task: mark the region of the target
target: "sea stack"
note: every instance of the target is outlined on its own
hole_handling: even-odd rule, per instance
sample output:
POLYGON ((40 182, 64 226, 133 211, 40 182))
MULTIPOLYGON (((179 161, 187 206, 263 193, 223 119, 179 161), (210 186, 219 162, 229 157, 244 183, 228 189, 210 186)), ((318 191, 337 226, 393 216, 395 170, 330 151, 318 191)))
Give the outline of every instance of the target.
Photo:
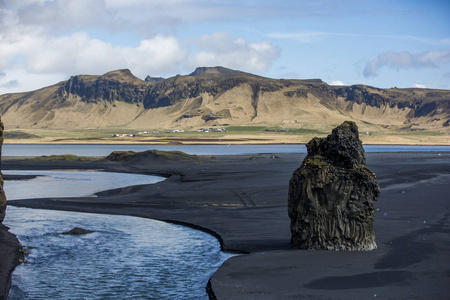
POLYGON ((334 129, 331 135, 323 138, 314 138, 306 145, 308 153, 300 167, 293 174, 289 184, 288 205, 288 213, 291 220, 291 246, 300 249, 336 250, 372 250, 376 248, 374 229, 375 203, 379 195, 380 190, 375 174, 368 169, 365 164, 366 159, 362 143, 359 138, 358 128, 354 122, 346 121, 334 129))

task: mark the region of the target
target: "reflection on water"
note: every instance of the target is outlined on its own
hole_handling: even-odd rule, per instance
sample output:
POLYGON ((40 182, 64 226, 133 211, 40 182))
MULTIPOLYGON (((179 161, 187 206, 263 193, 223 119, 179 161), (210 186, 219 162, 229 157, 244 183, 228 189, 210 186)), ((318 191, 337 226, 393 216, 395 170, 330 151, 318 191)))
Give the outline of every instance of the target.
POLYGON ((13 284, 9 299, 207 299, 205 287, 209 278, 229 255, 221 252, 219 242, 211 235, 181 226, 137 217, 104 215, 10 207, 4 222, 19 239, 25 247, 32 247, 28 257, 29 263, 20 265, 13 273, 13 284), (94 233, 83 235, 64 235, 60 233, 71 230, 74 226, 96 231, 94 233))

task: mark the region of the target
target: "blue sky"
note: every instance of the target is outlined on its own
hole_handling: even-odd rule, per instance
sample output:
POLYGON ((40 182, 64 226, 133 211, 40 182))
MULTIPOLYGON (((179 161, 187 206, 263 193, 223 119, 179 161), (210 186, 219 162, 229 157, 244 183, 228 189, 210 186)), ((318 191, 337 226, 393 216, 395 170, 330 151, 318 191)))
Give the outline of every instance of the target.
POLYGON ((401 88, 420 87, 450 89, 450 1, 442 0, 318 0, 314 1, 224 0, 0 0, 0 94, 33 90, 56 83, 78 74, 103 74, 111 70, 127 68, 138 77, 144 78, 148 75, 165 77, 190 73, 197 67, 218 65, 273 78, 300 79, 320 78, 329 84, 364 84, 382 88, 397 87, 401 88))

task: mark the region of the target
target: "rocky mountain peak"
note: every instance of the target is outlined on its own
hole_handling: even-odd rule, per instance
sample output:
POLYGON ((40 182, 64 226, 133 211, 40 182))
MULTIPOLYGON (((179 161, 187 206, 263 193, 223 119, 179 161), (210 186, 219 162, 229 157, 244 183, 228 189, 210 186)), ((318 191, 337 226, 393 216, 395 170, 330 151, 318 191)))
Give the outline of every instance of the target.
POLYGON ((165 78, 161 77, 151 77, 149 74, 145 79, 146 82, 160 82, 165 80, 165 78))
POLYGON ((142 80, 133 75, 129 69, 119 69, 121 70, 117 70, 106 73, 103 75, 99 76, 99 79, 108 80, 114 80, 124 82, 129 81, 133 82, 134 81, 140 81, 142 80))
POLYGON ((219 66, 215 66, 217 67, 198 67, 195 71, 188 75, 190 76, 194 76, 211 75, 231 75, 243 73, 240 71, 234 70, 219 66))

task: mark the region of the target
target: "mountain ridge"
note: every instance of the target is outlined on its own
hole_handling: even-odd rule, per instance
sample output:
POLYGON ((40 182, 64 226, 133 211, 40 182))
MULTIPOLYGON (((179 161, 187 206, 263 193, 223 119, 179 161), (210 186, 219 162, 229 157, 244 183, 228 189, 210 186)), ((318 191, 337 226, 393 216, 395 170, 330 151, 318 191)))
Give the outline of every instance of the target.
POLYGON ((136 77, 128 69, 116 70, 100 75, 76 75, 63 82, 31 92, 0 95, 0 115, 9 128, 45 128, 49 129, 68 128, 102 128, 115 126, 129 128, 174 128, 189 129, 214 125, 277 126, 288 126, 294 128, 329 128, 347 119, 379 128, 398 130, 430 130, 449 133, 450 124, 450 91, 412 88, 408 89, 382 89, 364 85, 342 86, 331 86, 319 79, 300 80, 296 79, 274 79, 217 66, 219 67, 200 67, 188 75, 179 75, 165 79, 147 76, 148 80, 143 80, 136 77))

